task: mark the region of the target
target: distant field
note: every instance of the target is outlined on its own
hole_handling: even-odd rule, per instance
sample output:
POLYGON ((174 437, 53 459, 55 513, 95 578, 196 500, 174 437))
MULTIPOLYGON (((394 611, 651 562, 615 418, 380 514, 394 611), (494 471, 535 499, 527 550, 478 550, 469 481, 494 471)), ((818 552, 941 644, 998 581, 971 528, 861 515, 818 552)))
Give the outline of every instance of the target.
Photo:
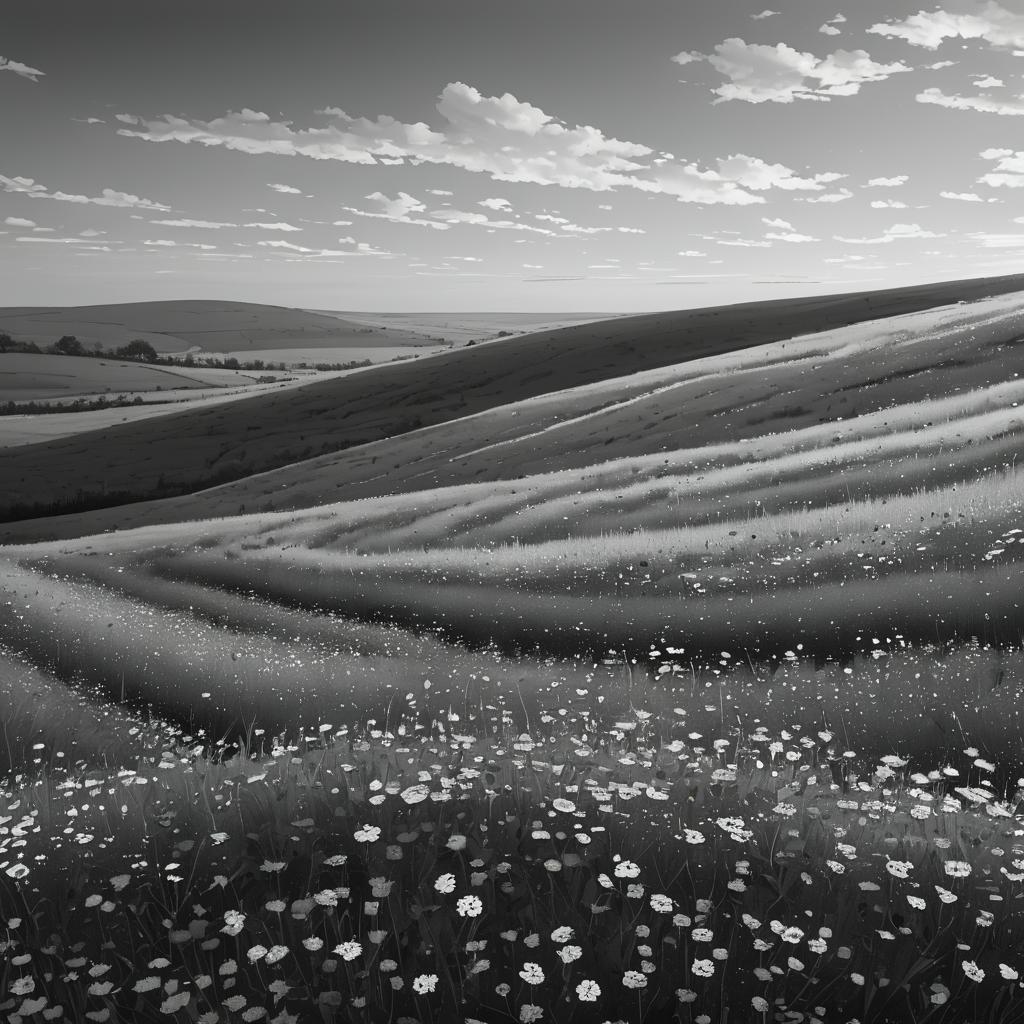
POLYGON ((840 342, 822 342, 828 361, 820 376, 812 347, 782 339, 968 298, 1011 291, 1024 285, 1024 278, 1011 278, 629 317, 517 338, 376 368, 345 379, 234 403, 227 409, 205 409, 47 444, 0 452, 0 474, 9 483, 0 512, 8 518, 132 503, 213 487, 331 452, 351 450, 332 471, 322 462, 277 479, 263 477, 198 498, 53 522, 5 527, 0 536, 11 540, 201 516, 354 497, 586 465, 615 457, 850 419, 860 413, 991 383, 1024 351, 1013 342, 1020 332, 1010 309, 978 327, 987 338, 974 364, 962 353, 971 350, 969 306, 959 335, 933 346, 901 346, 897 324, 881 339, 896 346, 892 376, 875 372, 877 337, 845 367, 840 342), (779 343, 767 366, 756 352, 746 364, 740 354, 702 382, 699 361, 779 343), (76 492, 54 489, 70 464, 76 465, 76 492), (512 402, 537 400, 520 411, 512 402), (574 389, 547 401, 543 396, 574 389))

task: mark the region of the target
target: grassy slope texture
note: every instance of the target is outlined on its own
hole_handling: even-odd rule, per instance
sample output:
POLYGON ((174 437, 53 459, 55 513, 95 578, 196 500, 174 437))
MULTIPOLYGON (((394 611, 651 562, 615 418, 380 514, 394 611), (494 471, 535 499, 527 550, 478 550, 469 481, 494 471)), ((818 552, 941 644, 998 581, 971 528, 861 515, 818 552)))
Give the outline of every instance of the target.
POLYGON ((835 1021, 1021 1022, 1024 871, 1023 651, 1024 490, 1015 461, 1024 435, 1024 291, 784 339, 673 363, 527 398, 207 493, 192 500, 260 503, 265 486, 289 509, 0 549, 0 759, 11 775, 0 791, 0 1010, 23 1021, 386 1022, 835 1021), (368 500, 328 501, 354 489, 368 500))
MULTIPOLYGON (((0 504, 0 521, 75 512, 189 493, 329 452, 336 452, 479 413, 520 400, 859 321, 900 314, 940 304, 1008 292, 1024 286, 1024 277, 940 284, 878 292, 748 304, 702 310, 628 317, 464 349, 423 360, 367 370, 352 378, 325 382, 292 392, 262 396, 219 409, 196 410, 156 421, 120 426, 25 449, 0 452, 0 476, 6 484, 0 504), (73 465, 75 487, 65 486, 73 465)), ((0 539, 28 539, 97 531, 129 522, 122 514, 5 528, 0 539)), ((204 497, 183 503, 137 511, 130 524, 190 519, 207 514, 204 497)), ((373 493, 388 493, 396 485, 378 466, 373 493)), ((833 408, 832 418, 853 413, 856 405, 833 408)), ((268 496, 256 506, 280 507, 268 496)), ((338 495, 349 493, 340 479, 338 495)), ((438 483, 455 479, 443 473, 438 483)), ((422 486, 422 475, 411 486, 422 486)))

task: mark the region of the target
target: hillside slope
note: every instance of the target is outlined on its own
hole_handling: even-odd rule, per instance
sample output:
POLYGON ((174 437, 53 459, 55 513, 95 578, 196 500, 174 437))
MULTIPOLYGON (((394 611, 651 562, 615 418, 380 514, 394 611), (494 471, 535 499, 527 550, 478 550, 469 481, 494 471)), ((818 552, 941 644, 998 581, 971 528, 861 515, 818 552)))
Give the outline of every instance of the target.
MULTIPOLYGON (((422 436, 397 437, 543 395, 619 378, 608 396, 597 395, 597 404, 621 406, 629 390, 621 379, 637 373, 721 355, 833 327, 1024 288, 1024 276, 630 317, 464 349, 417 362, 375 368, 354 376, 234 403, 231 407, 192 412, 0 454, 0 474, 9 484, 0 512, 7 521, 42 512, 96 508, 214 486, 319 455, 388 440, 384 447, 357 453, 362 469, 333 475, 334 497, 352 497, 479 478, 507 477, 544 467, 526 461, 532 441, 516 456, 503 449, 470 466, 469 458, 484 436, 477 421, 453 426, 454 455, 466 456, 466 466, 437 462, 438 440, 424 450, 422 436), (55 487, 75 465, 76 492, 55 487), (428 456, 435 463, 417 466, 409 483, 410 466, 428 456), (507 467, 495 473, 496 457, 507 467)), ((840 385, 849 389, 831 409, 820 407, 821 382, 811 374, 802 383, 751 393, 741 404, 733 391, 708 387, 690 427, 678 420, 672 432, 695 429, 704 444, 733 434, 715 410, 717 402, 736 411, 745 403, 748 426, 758 434, 775 426, 840 418, 856 412, 855 389, 865 383, 863 372, 840 385)), ((173 503, 161 502, 143 509, 4 527, 0 539, 24 540, 224 513, 225 495, 204 495, 173 503)), ((876 381, 880 404, 907 392, 927 393, 927 366, 903 367, 896 382, 876 381)), ((262 506, 279 507, 266 493, 282 489, 288 507, 296 507, 287 478, 279 485, 257 485, 231 495, 233 512, 251 496, 262 506)), ((543 411, 545 429, 572 408, 561 394, 543 411)), ((1004 332, 992 344, 1011 343, 1016 329, 1008 320, 995 329, 1004 332)), ((578 444, 567 434, 553 440, 558 451, 571 453, 578 444)), ((650 451, 657 446, 647 434, 636 437, 634 450, 650 451)), ((998 373, 984 362, 978 372, 952 364, 935 370, 998 373)), ((594 394, 587 393, 582 400, 592 412, 594 394)), ((587 423, 581 436, 597 439, 587 423)), ((321 486, 314 499, 324 501, 326 488, 321 486)))

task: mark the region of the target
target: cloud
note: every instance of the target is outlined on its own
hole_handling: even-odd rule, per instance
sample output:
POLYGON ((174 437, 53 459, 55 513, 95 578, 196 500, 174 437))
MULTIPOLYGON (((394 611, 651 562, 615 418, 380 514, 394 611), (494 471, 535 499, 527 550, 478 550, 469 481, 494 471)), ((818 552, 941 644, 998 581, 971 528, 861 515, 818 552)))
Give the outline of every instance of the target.
POLYGON ((278 183, 268 183, 268 187, 280 193, 287 194, 302 194, 302 190, 286 184, 278 183))
POLYGON ((978 242, 985 248, 1024 248, 1024 234, 977 232, 967 234, 969 238, 978 242))
POLYGON ((34 228, 38 225, 34 221, 19 217, 9 216, 4 219, 4 225, 15 227, 30 228, 34 228))
POLYGON ((447 229, 447 225, 431 220, 412 217, 408 214, 423 212, 426 208, 423 203, 407 193, 399 191, 397 198, 392 199, 378 191, 364 197, 377 206, 377 210, 363 210, 347 206, 341 208, 359 216, 384 219, 394 222, 429 227, 441 230, 447 229))
POLYGON ((1024 151, 1015 152, 1008 149, 986 149, 979 154, 983 159, 996 161, 994 170, 983 175, 978 179, 979 183, 985 184, 993 187, 1006 187, 1015 188, 1024 187, 1024 151))
POLYGON ((426 193, 441 197, 450 197, 454 195, 454 193, 450 191, 441 189, 428 189, 426 193))
POLYGON ((38 82, 39 78, 45 75, 43 71, 36 69, 18 61, 10 59, 0 56, 0 71, 9 71, 34 82, 38 82))
POLYGON ((769 9, 766 9, 761 12, 750 16, 754 20, 763 20, 777 15, 781 12, 769 9))
POLYGON ((820 196, 812 197, 798 197, 798 201, 813 203, 827 203, 832 204, 844 201, 853 197, 853 192, 845 188, 841 188, 838 192, 826 193, 820 196))
POLYGON ((769 164, 760 159, 741 154, 737 154, 729 157, 717 159, 718 171, 722 177, 753 191, 762 191, 774 188, 786 191, 801 190, 821 190, 828 184, 846 177, 846 175, 834 172, 825 172, 805 179, 798 176, 789 168, 782 164, 769 164))
POLYGON ((31 178, 19 177, 10 178, 0 174, 0 191, 22 193, 34 199, 47 199, 74 203, 116 207, 147 209, 158 211, 169 211, 171 207, 135 195, 104 188, 100 196, 92 197, 65 193, 61 191, 51 192, 31 178))
POLYGON ((242 225, 247 228, 257 228, 267 230, 274 230, 286 232, 292 232, 304 230, 286 222, 253 222, 242 225))
POLYGON ((909 175, 900 175, 891 177, 876 177, 868 180, 864 187, 896 187, 904 185, 909 179, 909 175))
POLYGON ((803 234, 796 232, 769 232, 765 234, 764 239, 781 241, 789 243, 802 243, 820 241, 816 237, 803 234))
POLYGON ((908 224, 898 223, 885 230, 881 236, 870 238, 850 238, 839 236, 834 236, 836 240, 846 243, 855 244, 885 244, 898 240, 945 237, 944 235, 925 230, 918 224, 908 224))
POLYGON ((181 242, 172 240, 160 239, 151 240, 147 239, 141 243, 148 246, 161 247, 174 247, 197 248, 203 250, 212 250, 217 248, 212 244, 181 242))
POLYGON ((1004 81, 989 75, 984 75, 975 77, 974 85, 978 88, 1000 88, 1005 87, 1004 81))
MULTIPOLYGON (((523 182, 602 192, 624 188, 670 196, 689 203, 742 205, 764 202, 727 173, 656 153, 648 146, 612 138, 593 126, 568 126, 538 108, 509 94, 488 98, 472 87, 455 81, 443 89, 436 107, 444 123, 440 131, 421 122, 410 125, 384 115, 374 120, 354 117, 335 107, 317 112, 331 119, 324 127, 300 128, 247 108, 207 122, 168 115, 117 130, 120 135, 150 141, 218 146, 250 154, 277 154, 376 166, 385 157, 401 156, 410 162, 452 166, 505 182, 523 182)), ((787 167, 789 187, 812 187, 793 184, 799 179, 787 167)))
POLYGON ((685 53, 672 58, 681 64, 704 59, 729 81, 712 91, 718 98, 715 102, 738 100, 753 103, 771 102, 790 103, 798 99, 827 101, 836 96, 855 95, 864 83, 882 81, 894 74, 912 70, 901 62, 886 64, 874 62, 865 50, 839 50, 820 59, 808 52, 801 52, 783 43, 775 45, 749 44, 739 38, 729 38, 716 45, 713 54, 685 53))
POLYGON ((793 225, 787 221, 780 218, 761 218, 762 222, 767 226, 787 230, 793 230, 793 225))
POLYGON ((925 70, 938 70, 953 66, 960 62, 949 60, 942 60, 925 66, 925 70))
POLYGON ((227 227, 237 227, 237 224, 229 222, 217 222, 205 220, 184 218, 186 219, 162 219, 149 221, 155 225, 188 228, 213 229, 219 229, 227 227))
POLYGON ((80 237, 87 238, 93 238, 105 235, 108 232, 92 228, 88 228, 78 233, 80 237))
POLYGON ((942 191, 938 194, 943 198, 968 202, 985 202, 983 198, 975 193, 969 192, 962 192, 942 191))
POLYGON ((832 36, 841 34, 841 30, 828 23, 825 23, 819 27, 819 33, 832 36))
POLYGON ((487 198, 476 204, 496 211, 510 211, 512 208, 510 203, 507 199, 501 198, 487 198))
MULTIPOLYGON (((430 211, 429 216, 443 222, 434 226, 464 225, 484 227, 493 230, 501 229, 531 232, 547 235, 555 235, 554 231, 510 220, 492 220, 484 214, 447 208, 430 211)), ((579 229, 585 233, 591 233, 586 229, 579 229)))
POLYGON ((897 200, 875 200, 870 203, 872 208, 877 209, 892 208, 899 209, 903 209, 907 208, 907 204, 897 200))
POLYGON ((988 96, 964 96, 947 94, 935 87, 924 90, 915 97, 917 102, 945 107, 949 109, 968 110, 1005 115, 1024 115, 1024 94, 1009 99, 995 99, 988 96))
POLYGON ((977 14, 955 14, 940 8, 930 12, 921 11, 901 21, 875 24, 868 28, 867 32, 894 38, 900 38, 912 45, 934 50, 947 39, 981 39, 998 48, 1024 48, 1024 14, 1012 13, 993 0, 989 0, 977 14))
POLYGON ((753 240, 740 238, 738 239, 708 239, 714 241, 719 245, 727 246, 764 248, 771 247, 772 242, 764 240, 753 240))

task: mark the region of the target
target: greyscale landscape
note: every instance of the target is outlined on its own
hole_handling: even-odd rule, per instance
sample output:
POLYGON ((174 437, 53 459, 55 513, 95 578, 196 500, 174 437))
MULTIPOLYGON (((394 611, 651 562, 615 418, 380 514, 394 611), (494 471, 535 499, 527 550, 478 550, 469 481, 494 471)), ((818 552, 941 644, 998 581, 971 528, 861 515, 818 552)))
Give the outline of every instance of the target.
POLYGON ((1024 15, 993 0, 923 9, 868 0, 840 12, 811 0, 782 4, 522 0, 516 5, 181 0, 173 6, 46 0, 0 13, 0 844, 0 1019, 7 1024, 332 1024, 999 1024, 1024 1021, 1024 473, 1024 157, 1013 129, 1024 112, 1024 15))

